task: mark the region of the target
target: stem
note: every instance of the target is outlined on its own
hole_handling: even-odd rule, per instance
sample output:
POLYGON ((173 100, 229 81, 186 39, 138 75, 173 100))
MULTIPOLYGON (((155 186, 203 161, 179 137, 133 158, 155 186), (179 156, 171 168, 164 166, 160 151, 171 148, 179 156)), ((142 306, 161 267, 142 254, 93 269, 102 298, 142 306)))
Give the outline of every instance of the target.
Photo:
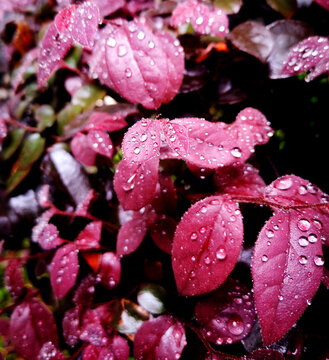
POLYGON ((12 125, 23 129, 27 131, 34 132, 39 132, 39 130, 37 128, 33 127, 20 123, 17 121, 10 119, 5 119, 5 122, 12 125))

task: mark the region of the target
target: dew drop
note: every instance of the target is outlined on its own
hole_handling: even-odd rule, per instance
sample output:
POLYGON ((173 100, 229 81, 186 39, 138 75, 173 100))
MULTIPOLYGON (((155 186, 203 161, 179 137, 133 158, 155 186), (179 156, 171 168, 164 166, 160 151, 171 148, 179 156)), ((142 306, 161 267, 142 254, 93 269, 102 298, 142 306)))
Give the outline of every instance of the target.
POLYGON ((207 256, 204 260, 204 261, 206 265, 210 265, 211 261, 211 259, 207 256))
POLYGON ((149 41, 148 43, 148 47, 151 49, 152 49, 156 46, 155 45, 153 41, 149 41))
POLYGON ((298 190, 298 192, 300 195, 304 195, 307 194, 308 191, 306 186, 302 185, 301 185, 298 190))
POLYGON ((299 257, 299 263, 303 265, 307 264, 308 260, 307 260, 306 256, 303 256, 303 255, 299 257))
POLYGON ((314 258, 314 262, 316 266, 323 266, 324 264, 324 260, 322 256, 320 255, 316 255, 314 258))
POLYGON ((134 149, 134 152, 137 156, 140 152, 140 149, 141 148, 137 147, 134 149))
POLYGON ((195 275, 195 271, 192 270, 189 275, 190 279, 191 279, 195 278, 196 274, 195 275))
POLYGON ((231 155, 235 157, 236 158, 240 158, 242 155, 241 149, 237 147, 233 148, 231 151, 231 155))
POLYGON ((268 256, 267 255, 263 255, 262 257, 262 261, 265 262, 269 261, 268 260, 268 256))
POLYGON ((313 233, 311 233, 310 235, 309 233, 308 240, 310 243, 316 243, 318 239, 317 235, 313 233))
POLYGON ((203 206, 200 211, 202 212, 200 213, 206 213, 207 211, 207 207, 205 206, 203 206))
POLYGON ((203 234, 206 232, 206 227, 201 227, 199 230, 200 233, 203 234))
POLYGON ((226 250, 222 245, 221 248, 220 246, 216 253, 216 258, 219 260, 223 260, 225 259, 227 255, 226 250))
POLYGON ((274 236, 274 232, 272 230, 268 229, 265 231, 266 236, 269 238, 273 238, 274 236))
POLYGON ((202 16, 199 16, 195 21, 195 22, 197 25, 201 25, 202 24, 204 20, 202 16))
POLYGON ((147 140, 148 136, 146 133, 142 133, 144 134, 141 134, 140 139, 141 142, 145 142, 147 140))
POLYGON ((286 178, 284 179, 279 179, 274 183, 274 187, 280 190, 287 190, 291 187, 293 183, 291 178, 286 178))
POLYGON ((318 219, 313 219, 313 222, 316 227, 320 230, 321 230, 323 226, 321 222, 322 221, 316 220, 318 219))
POLYGON ((125 71, 125 75, 128 79, 129 78, 132 76, 132 72, 130 68, 126 68, 125 71))
POLYGON ((281 295, 278 296, 279 301, 283 301, 283 296, 281 295))
POLYGON ((107 41, 107 45, 111 47, 115 47, 116 45, 116 40, 115 39, 110 37, 107 41))
POLYGON ((145 37, 145 35, 143 31, 139 31, 141 32, 138 32, 137 37, 139 40, 143 40, 145 37))
POLYGON ((125 45, 119 45, 117 49, 117 55, 120 57, 122 57, 126 55, 127 54, 127 50, 125 45))
POLYGON ((301 236, 298 240, 299 245, 303 247, 307 247, 305 246, 309 245, 308 239, 304 236, 301 236))
POLYGON ((190 236, 190 239, 193 241, 197 240, 198 236, 196 232, 192 232, 190 236))
POLYGON ((307 219, 303 218, 301 219, 299 219, 297 224, 298 228, 302 231, 308 231, 311 225, 310 223, 307 219))
POLYGON ((223 339, 220 337, 219 336, 216 340, 216 344, 218 345, 222 345, 223 343, 223 339))

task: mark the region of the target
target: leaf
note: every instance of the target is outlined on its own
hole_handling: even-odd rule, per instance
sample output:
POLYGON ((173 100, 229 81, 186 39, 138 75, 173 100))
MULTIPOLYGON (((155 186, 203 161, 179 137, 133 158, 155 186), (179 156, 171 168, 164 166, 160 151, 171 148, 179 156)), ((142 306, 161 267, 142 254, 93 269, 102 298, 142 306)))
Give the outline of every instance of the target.
POLYGON ((242 0, 215 0, 213 4, 226 12, 226 14, 234 14, 238 13, 242 5, 242 0))
POLYGON ((146 322, 140 327, 135 336, 134 341, 134 359, 138 360, 149 359, 157 359, 161 360, 168 359, 179 359, 186 343, 185 329, 181 323, 170 316, 163 315, 146 322))
POLYGON ((137 300, 140 305, 149 312, 153 314, 162 314, 165 310, 165 303, 166 291, 162 286, 154 284, 143 284, 139 290, 137 296, 137 300))
POLYGON ((77 307, 90 307, 93 303, 94 294, 95 290, 95 278, 94 274, 89 274, 83 279, 82 280, 75 291, 73 298, 73 301, 77 307))
POLYGON ((114 2, 109 2, 106 0, 93 0, 94 2, 98 7, 100 11, 100 14, 102 18, 114 13, 120 9, 125 6, 126 1, 124 0, 117 0, 114 2))
POLYGON ((72 153, 76 159, 82 163, 83 164, 88 166, 92 166, 95 165, 96 159, 96 153, 90 145, 89 141, 88 136, 80 132, 78 132, 72 139, 70 145, 72 153))
POLYGON ((150 230, 150 234, 153 240, 158 247, 166 253, 171 254, 172 250, 172 245, 175 231, 177 224, 176 220, 169 216, 163 214, 161 215, 156 215, 152 216, 150 226, 149 224, 150 230))
POLYGON ((267 4, 273 8, 275 10, 281 13, 284 17, 289 18, 293 16, 297 9, 297 1, 295 0, 266 0, 267 4))
MULTIPOLYGON (((281 73, 284 75, 288 75, 293 76, 305 72, 310 71, 307 79, 314 79, 314 72, 317 73, 321 63, 329 63, 329 39, 325 37, 317 36, 312 36, 303 40, 291 49, 283 67, 281 73)), ((328 71, 324 66, 324 72, 328 71)))
POLYGON ((67 345, 71 347, 73 347, 78 343, 80 335, 80 311, 78 307, 74 307, 76 308, 69 309, 65 314, 62 321, 63 336, 67 345))
POLYGON ((87 194, 85 198, 81 203, 77 204, 76 211, 75 209, 75 214, 78 216, 86 216, 88 213, 89 208, 91 204, 96 197, 96 194, 94 189, 91 189, 89 193, 87 194))
POLYGON ((41 224, 41 230, 36 237, 38 242, 42 249, 47 250, 49 250, 57 247, 63 243, 63 239, 60 238, 58 229, 55 225, 51 224, 48 223, 43 226, 41 224))
POLYGON ((116 170, 114 178, 114 189, 117 195, 121 205, 126 210, 138 210, 150 203, 154 196, 158 179, 158 174, 159 158, 155 156, 141 164, 131 163, 124 159, 121 160, 116 170))
POLYGON ((228 38, 232 43, 236 47, 240 50, 245 52, 257 58, 262 62, 266 62, 266 61, 272 50, 274 45, 274 41, 271 32, 262 24, 258 22, 254 21, 247 21, 242 23, 237 26, 229 33, 228 38))
POLYGON ((90 150, 111 159, 113 154, 113 145, 111 140, 109 136, 105 131, 99 130, 90 130, 87 135, 87 140, 90 150))
POLYGON ((59 33, 56 28, 55 23, 52 22, 49 26, 41 42, 39 55, 38 62, 37 79, 39 87, 43 87, 52 75, 60 66, 61 62, 71 47, 73 43, 71 38, 65 33, 59 33))
POLYGON ((161 119, 161 128, 167 140, 167 144, 171 147, 173 151, 179 154, 181 158, 186 158, 189 150, 189 140, 187 130, 185 126, 171 122, 167 119, 161 119))
POLYGON ((5 283, 6 287, 13 299, 17 300, 23 294, 25 287, 25 285, 22 270, 22 262, 18 259, 11 259, 5 269, 4 280, 5 278, 5 283))
POLYGON ((329 1, 327 0, 314 0, 314 1, 325 9, 329 11, 329 1))
POLYGON ((234 279, 230 278, 218 289, 207 297, 197 302, 195 309, 195 316, 197 321, 200 325, 203 334, 207 340, 217 345, 230 344, 237 342, 246 337, 250 332, 256 319, 256 314, 254 308, 254 304, 252 295, 249 289, 245 285, 234 279))
POLYGON ((1 155, 1 159, 5 161, 9 159, 15 153, 19 146, 24 136, 26 130, 19 128, 11 130, 7 133, 6 140, 6 144, 2 148, 0 155, 1 155))
POLYGON ((56 326, 54 318, 52 314, 43 303, 33 298, 25 300, 16 307, 11 315, 10 324, 10 336, 16 353, 26 359, 36 359, 43 344, 50 341, 57 346, 58 343, 56 326))
POLYGON ((102 222, 100 221, 94 221, 88 224, 87 224, 85 228, 79 233, 77 239, 76 237, 75 243, 78 249, 80 250, 99 249, 100 247, 100 243, 102 227, 102 222))
POLYGON ((119 284, 121 276, 121 265, 120 260, 117 255, 112 252, 105 252, 102 256, 100 267, 97 276, 97 280, 100 280, 103 285, 110 289, 114 288, 119 284))
POLYGON ((147 230, 147 226, 146 219, 142 216, 137 216, 135 215, 132 219, 120 227, 117 238, 116 249, 116 253, 120 258, 127 255, 137 250, 144 238, 146 234, 147 230))
POLYGON ((38 123, 37 127, 40 132, 44 131, 47 128, 52 126, 56 120, 55 117, 54 109, 49 105, 44 104, 38 107, 35 112, 35 117, 38 123))
POLYGON ((257 312, 259 317, 264 345, 269 345, 280 339, 294 324, 302 314, 317 290, 321 281, 323 260, 322 255, 322 244, 318 239, 320 235, 319 230, 311 220, 312 216, 308 210, 299 211, 291 209, 289 211, 283 210, 277 212, 266 222, 259 235, 254 250, 252 269, 252 274, 254 285, 254 295, 257 312))
POLYGON ((170 214, 174 215, 176 211, 177 207, 177 193, 172 179, 169 175, 165 175, 160 173, 159 176, 158 183, 152 204, 152 206, 158 214, 170 214))
POLYGON ((124 137, 122 144, 122 148, 125 158, 129 161, 133 161, 138 163, 147 161, 148 160, 156 155, 160 148, 160 125, 158 120, 147 119, 143 119, 138 122, 128 129, 124 137))
POLYGON ((157 109, 163 103, 168 103, 177 93, 183 78, 184 60, 183 50, 178 40, 169 34, 164 35, 153 33, 149 27, 139 22, 121 20, 119 24, 108 23, 101 31, 89 61, 90 73, 93 78, 98 78, 103 83, 120 94, 124 98, 133 103, 140 104, 149 109, 157 109), (174 73, 172 67, 176 68, 174 73))
POLYGON ((172 258, 172 265, 177 287, 180 294, 186 296, 197 295, 209 292, 217 288, 222 284, 233 269, 239 255, 243 239, 243 230, 242 217, 238 205, 229 198, 225 198, 220 196, 211 196, 195 203, 184 215, 177 227, 173 241, 172 258))
POLYGON ((64 245, 56 251, 56 253, 52 260, 50 270, 50 279, 52 288, 55 295, 58 299, 63 298, 71 288, 75 285, 78 273, 79 267, 78 255, 78 251, 75 245, 71 243, 64 245))
POLYGON ((31 65, 38 57, 39 53, 39 49, 37 48, 33 48, 28 52, 24 55, 23 60, 20 66, 16 72, 12 80, 12 86, 14 91, 16 92, 20 84, 23 83, 25 74, 31 65))
POLYGON ((45 139, 38 134, 34 133, 27 136, 23 142, 20 151, 18 158, 12 168, 10 176, 7 182, 7 191, 10 192, 14 190, 22 181, 29 173, 34 163, 39 159, 42 154, 44 150, 45 144, 45 139))
POLYGON ((89 130, 93 129, 98 130, 102 130, 112 132, 120 130, 124 128, 128 125, 125 118, 136 110, 133 108, 126 106, 125 108, 122 104, 122 110, 119 106, 117 112, 115 109, 115 104, 109 109, 112 109, 113 113, 102 112, 98 111, 93 112, 89 118, 85 130, 89 130))
POLYGON ((244 163, 246 164, 228 166, 216 169, 214 176, 214 183, 221 193, 227 193, 231 195, 242 196, 247 196, 262 197, 264 193, 265 189, 265 184, 264 180, 260 176, 258 170, 251 165, 244 163))
POLYGON ((269 349, 259 349, 254 351, 249 355, 247 355, 243 357, 243 360, 284 360, 284 356, 279 352, 275 350, 269 349))
POLYGON ((60 351, 50 340, 49 342, 45 342, 40 350, 40 351, 37 358, 39 360, 45 360, 43 359, 52 360, 65 360, 65 356, 60 351))

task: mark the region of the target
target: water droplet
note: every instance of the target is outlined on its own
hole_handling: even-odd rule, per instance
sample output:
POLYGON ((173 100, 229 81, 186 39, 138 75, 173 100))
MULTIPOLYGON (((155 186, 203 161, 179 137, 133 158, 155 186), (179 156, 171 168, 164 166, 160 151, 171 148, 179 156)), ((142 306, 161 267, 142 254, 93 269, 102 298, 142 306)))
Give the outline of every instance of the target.
POLYGON ((304 195, 307 194, 308 191, 306 186, 302 185, 301 185, 298 190, 298 191, 300 195, 304 195))
POLYGON ((318 239, 317 235, 313 233, 311 233, 310 235, 309 233, 308 240, 310 243, 316 243, 318 239))
POLYGON ((147 140, 148 136, 146 133, 142 133, 144 134, 141 134, 140 139, 141 142, 145 142, 147 140))
POLYGON ((137 37, 139 40, 143 40, 145 37, 145 35, 143 31, 139 31, 137 35, 137 37))
POLYGON ((207 256, 204 260, 205 264, 208 265, 211 263, 211 259, 207 256))
POLYGON ((219 336, 216 340, 216 344, 218 345, 222 345, 223 343, 223 339, 220 337, 219 336))
POLYGON ((308 260, 307 261, 307 257, 302 255, 302 256, 299 257, 299 263, 303 265, 307 264, 308 260))
POLYGON ((148 47, 151 49, 152 49, 156 46, 155 45, 153 41, 149 41, 148 43, 148 47))
POLYGON ((119 45, 117 49, 117 55, 120 57, 122 57, 126 55, 127 54, 127 50, 125 45, 119 45))
POLYGON ((196 276, 195 271, 192 270, 189 275, 190 279, 192 279, 196 276))
POLYGON ((265 262, 269 261, 268 260, 268 256, 267 255, 263 255, 262 257, 262 261, 265 262))
POLYGON ((200 213, 206 213, 207 211, 207 207, 205 206, 203 206, 200 211, 202 212, 200 213))
POLYGON ((111 47, 115 47, 116 45, 116 40, 115 39, 110 37, 107 41, 107 45, 111 47))
POLYGON ((141 148, 137 147, 134 149, 134 152, 137 156, 140 152, 140 149, 141 148))
POLYGON ((278 296, 279 301, 283 301, 283 296, 281 295, 278 296))
POLYGON ((194 256, 192 256, 191 259, 191 261, 195 262, 196 261, 196 257, 194 256))
POLYGON ((203 234, 206 232, 206 227, 201 227, 199 230, 200 233, 203 234))
POLYGON ((130 68, 126 68, 125 71, 125 75, 128 79, 129 78, 132 76, 132 72, 130 68))
POLYGON ((314 261, 315 265, 319 266, 323 266, 324 264, 324 260, 322 256, 321 255, 317 255, 314 257, 314 261))
POLYGON ((273 238, 274 236, 274 232, 272 230, 268 229, 265 231, 266 236, 269 238, 273 238))
POLYGON ((219 260, 223 260, 225 259, 227 255, 226 250, 222 245, 221 247, 219 247, 216 253, 216 258, 219 260))
POLYGON ((320 230, 321 230, 323 226, 321 222, 322 221, 316 220, 318 219, 313 219, 313 222, 316 227, 320 230))
POLYGON ((308 231, 311 225, 310 223, 307 219, 303 218, 304 219, 299 219, 297 224, 298 228, 302 231, 308 231))
POLYGON ((199 16, 195 21, 195 22, 197 25, 201 25, 202 24, 204 20, 202 16, 199 16))
POLYGON ((309 245, 308 239, 304 236, 301 236, 298 240, 299 245, 303 247, 307 247, 305 246, 309 245))
POLYGON ((308 306, 310 306, 312 302, 310 299, 307 299, 306 301, 308 306))
POLYGON ((293 183, 291 178, 286 178, 284 179, 279 179, 274 183, 274 187, 280 190, 287 190, 291 187, 293 183))
POLYGON ((197 240, 198 236, 196 232, 192 232, 190 238, 193 242, 194 241, 197 240))
POLYGON ((241 149, 237 147, 236 147, 232 149, 231 152, 232 156, 237 157, 235 158, 240 158, 242 155, 241 149))

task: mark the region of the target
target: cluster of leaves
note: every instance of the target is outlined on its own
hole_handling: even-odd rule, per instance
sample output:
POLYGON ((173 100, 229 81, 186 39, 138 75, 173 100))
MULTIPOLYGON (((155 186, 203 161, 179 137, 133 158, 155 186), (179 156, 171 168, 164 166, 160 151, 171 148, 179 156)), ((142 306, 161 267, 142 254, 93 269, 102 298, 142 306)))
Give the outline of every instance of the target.
POLYGON ((242 62, 243 56, 261 66, 268 79, 282 79, 299 75, 308 82, 327 75, 329 68, 329 41, 325 34, 316 34, 310 25, 293 17, 307 5, 325 13, 329 8, 328 1, 265 1, 261 4, 281 19, 265 24, 251 19, 239 20, 248 5, 239 0, 217 1, 90 0, 82 2, 34 0, 5 1, 0 11, 0 69, 3 81, 0 120, 1 179, 0 200, 3 204, 0 214, 2 297, 0 324, 1 358, 102 360, 153 359, 303 359, 304 337, 297 323, 321 287, 329 287, 329 274, 325 267, 325 257, 329 244, 329 196, 309 181, 295 175, 278 176, 266 184, 259 172, 255 146, 267 144, 275 133, 264 113, 248 104, 248 93, 228 76, 230 65, 242 62), (249 240, 249 204, 267 209, 270 218, 257 229, 255 239, 249 240), (193 98, 212 83, 220 94, 193 105, 193 98), (220 105, 240 104, 239 111, 223 121, 220 105), (238 272, 239 267, 246 265, 249 276, 238 272))

